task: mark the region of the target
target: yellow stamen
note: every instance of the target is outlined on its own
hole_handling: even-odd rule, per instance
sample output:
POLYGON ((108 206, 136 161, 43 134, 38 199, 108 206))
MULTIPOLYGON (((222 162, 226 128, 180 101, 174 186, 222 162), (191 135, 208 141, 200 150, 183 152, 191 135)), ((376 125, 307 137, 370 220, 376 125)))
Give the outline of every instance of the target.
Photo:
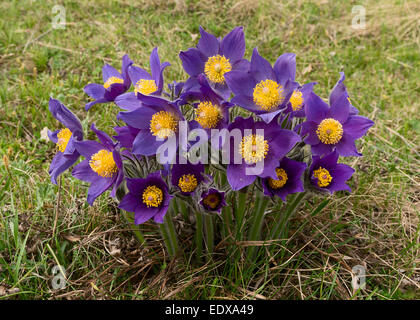
POLYGON ((267 140, 264 140, 264 136, 260 135, 253 134, 244 137, 241 142, 239 146, 239 151, 245 161, 249 164, 254 164, 264 159, 268 152, 269 146, 267 140))
POLYGON ((334 144, 338 143, 341 139, 343 135, 343 128, 340 122, 336 120, 331 118, 327 118, 322 121, 318 126, 317 130, 316 131, 318 137, 322 143, 327 144, 334 144))
POLYGON ((158 88, 155 81, 153 80, 140 79, 135 85, 134 87, 134 91, 136 94, 139 93, 146 95, 150 94, 158 90, 158 88))
POLYGON ((218 124, 219 122, 222 118, 220 107, 217 105, 215 105, 208 101, 205 101, 200 103, 195 110, 195 119, 203 128, 208 129, 215 128, 218 124))
POLYGON ((64 152, 70 139, 72 135, 72 133, 68 128, 64 128, 57 133, 57 136, 58 140, 56 144, 60 152, 64 152))
POLYGON ((318 180, 317 184, 318 184, 319 187, 325 187, 329 185, 331 183, 332 179, 331 175, 330 175, 329 171, 321 167, 316 170, 313 171, 313 176, 317 178, 318 180))
POLYGON ((205 65, 204 70, 205 73, 209 80, 214 83, 221 83, 221 84, 225 82, 224 75, 226 73, 230 71, 231 71, 232 67, 228 59, 224 56, 218 55, 214 55, 216 56, 209 57, 205 65))
POLYGON ((295 90, 292 95, 290 99, 293 111, 298 111, 302 109, 304 101, 302 94, 302 92, 298 91, 295 90))
POLYGON ((204 204, 212 209, 214 209, 219 205, 220 201, 220 197, 216 194, 208 194, 203 200, 203 204, 204 204))
POLYGON ((283 93, 283 87, 279 84, 272 80, 268 79, 260 82, 255 86, 253 93, 253 99, 256 105, 260 107, 261 109, 266 111, 270 111, 278 106, 282 102, 284 98, 283 93))
POLYGON ((198 184, 197 180, 193 174, 185 174, 180 177, 179 179, 178 186, 179 186, 182 192, 193 192, 196 188, 198 184))
POLYGON ((109 78, 108 78, 106 82, 105 82, 103 86, 104 86, 104 88, 108 89, 112 84, 119 83, 121 84, 124 83, 124 80, 120 78, 116 77, 111 77, 109 78))
POLYGON ((165 139, 174 135, 178 128, 178 120, 176 116, 172 113, 165 111, 159 111, 153 115, 150 124, 150 130, 154 136, 165 139))
POLYGON ((148 207, 157 207, 162 203, 163 199, 163 193, 161 189, 154 185, 150 186, 149 186, 143 191, 142 198, 143 203, 148 207))
POLYGON ((91 156, 91 158, 89 162, 89 164, 92 170, 98 174, 99 176, 107 178, 111 177, 116 173, 118 169, 113 157, 113 153, 105 149, 101 149, 101 150, 91 156))
POLYGON ((286 173, 284 169, 280 168, 276 168, 276 172, 278 179, 275 179, 269 178, 268 182, 269 186, 273 189, 278 189, 284 186, 286 183, 288 179, 287 173, 286 173))

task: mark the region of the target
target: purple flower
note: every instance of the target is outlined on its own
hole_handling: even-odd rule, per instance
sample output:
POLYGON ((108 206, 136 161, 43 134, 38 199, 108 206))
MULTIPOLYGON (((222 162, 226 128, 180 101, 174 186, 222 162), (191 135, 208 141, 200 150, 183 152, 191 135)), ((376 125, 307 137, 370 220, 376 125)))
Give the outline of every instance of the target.
POLYGON ((169 139, 174 139, 174 145, 168 149, 168 159, 174 159, 178 144, 178 140, 177 133, 179 129, 179 122, 184 119, 177 105, 162 98, 151 96, 146 96, 139 93, 139 98, 141 102, 141 107, 128 112, 120 112, 117 116, 118 119, 122 120, 128 125, 134 128, 140 129, 133 142, 132 153, 139 155, 143 155, 147 156, 156 154, 159 147, 169 139))
POLYGON ((367 130, 375 123, 371 120, 361 116, 350 114, 350 103, 347 95, 343 92, 340 97, 333 97, 331 107, 315 94, 311 93, 305 106, 305 110, 307 121, 302 124, 301 136, 308 135, 303 141, 311 146, 312 154, 321 156, 330 153, 334 150, 337 150, 338 154, 342 156, 362 156, 357 152, 355 141, 366 134, 367 130))
POLYGON ((294 90, 292 95, 291 96, 287 105, 287 107, 284 113, 291 113, 291 117, 298 117, 300 118, 305 117, 305 105, 308 98, 313 91, 313 88, 316 83, 317 82, 311 82, 298 87, 298 88, 294 90))
POLYGON ((336 101, 336 100, 341 98, 342 94, 346 96, 350 103, 350 109, 349 114, 352 115, 357 115, 358 113, 358 109, 354 107, 351 103, 346 87, 344 84, 345 76, 344 72, 340 72, 340 77, 330 94, 329 101, 330 105, 333 105, 336 101))
POLYGON ((189 103, 186 101, 201 101, 193 104, 195 108, 194 111, 194 120, 190 122, 191 126, 191 129, 199 128, 203 129, 207 132, 207 136, 210 137, 214 129, 223 130, 221 129, 227 128, 229 120, 229 108, 233 106, 233 104, 224 100, 224 98, 216 93, 211 87, 203 74, 200 74, 197 79, 199 84, 199 91, 189 91, 183 94, 181 98, 184 102, 182 104, 189 103))
POLYGON ((111 66, 107 64, 103 67, 102 72, 104 84, 91 83, 85 86, 84 89, 85 93, 96 100, 86 104, 85 109, 86 111, 90 109, 93 105, 100 103, 112 102, 120 95, 129 89, 131 82, 127 72, 129 67, 133 64, 128 55, 124 55, 122 59, 122 69, 121 73, 111 66))
POLYGON ((225 197, 225 192, 221 192, 216 189, 212 188, 207 191, 203 192, 201 195, 201 199, 200 203, 206 211, 214 211, 220 213, 222 208, 222 207, 226 206, 225 197))
POLYGON ((188 163, 183 164, 181 163, 173 164, 171 172, 171 185, 178 187, 182 194, 186 195, 190 195, 196 190, 198 186, 204 179, 203 175, 204 173, 204 165, 200 163, 196 164, 192 164, 184 160, 188 163))
POLYGON ((127 184, 128 192, 120 202, 119 207, 120 208, 129 212, 134 212, 135 216, 135 224, 141 224, 153 217, 155 222, 159 223, 163 223, 164 216, 168 209, 170 201, 172 197, 168 192, 168 187, 162 179, 159 173, 150 173, 145 179, 139 178, 126 178, 127 184))
POLYGON ((345 182, 350 179, 355 170, 349 166, 344 164, 337 163, 339 156, 338 152, 335 151, 321 158, 318 156, 313 156, 312 163, 309 170, 309 175, 311 184, 320 190, 326 190, 331 193, 342 190, 346 190, 352 192, 350 188, 345 182))
POLYGON ((111 196, 114 197, 117 189, 123 179, 122 160, 114 142, 104 131, 97 130, 94 124, 92 124, 91 129, 97 136, 100 142, 88 140, 82 141, 75 144, 77 151, 86 158, 73 169, 72 174, 77 179, 90 183, 87 200, 90 205, 92 205, 96 198, 107 190, 112 188, 111 196))
POLYGON ((160 61, 157 48, 154 48, 150 56, 150 63, 151 75, 145 70, 139 67, 131 66, 128 69, 128 73, 134 88, 134 92, 130 92, 120 95, 115 101, 116 105, 125 110, 134 110, 140 107, 141 103, 138 98, 139 94, 144 95, 153 95, 160 96, 162 92, 164 84, 163 76, 163 72, 166 67, 170 66, 169 62, 160 63, 160 61))
POLYGON ((269 62, 259 55, 257 48, 255 48, 252 55, 249 72, 237 71, 233 70, 225 75, 226 81, 229 87, 235 95, 231 102, 257 114, 266 122, 270 122, 273 118, 285 108, 298 84, 294 82, 296 65, 295 59, 295 55, 291 53, 285 53, 278 58, 273 68, 269 62))
POLYGON ((207 32, 200 26, 200 31, 201 37, 196 48, 191 48, 186 51, 182 51, 179 56, 183 64, 184 69, 190 76, 185 85, 185 90, 187 91, 198 86, 197 78, 199 74, 204 73, 209 81, 213 89, 226 99, 230 96, 230 91, 225 80, 225 74, 232 70, 240 70, 244 72, 248 71, 249 67, 249 62, 243 58, 245 51, 245 40, 243 27, 237 27, 227 34, 222 40, 207 32))
POLYGON ((301 139, 297 134, 289 130, 281 129, 277 123, 277 118, 267 124, 261 121, 255 122, 251 117, 246 119, 237 117, 233 123, 229 125, 230 139, 229 144, 225 143, 223 150, 224 156, 228 150, 230 154, 227 170, 227 177, 230 185, 233 190, 238 190, 250 184, 255 180, 257 176, 263 178, 270 177, 277 180, 277 175, 275 170, 279 163, 279 160, 285 156, 295 145, 301 139), (233 144, 232 138, 236 138, 233 144))
POLYGON ((65 128, 52 132, 48 130, 48 135, 51 141, 57 144, 58 152, 54 157, 50 165, 49 172, 52 183, 57 184, 57 177, 63 172, 73 165, 76 162, 80 155, 75 148, 74 143, 76 141, 81 141, 83 138, 83 131, 82 126, 78 118, 58 100, 50 98, 49 103, 49 110, 55 118, 65 126, 65 128))
POLYGON ((290 194, 304 191, 303 183, 301 179, 303 173, 307 167, 306 163, 295 161, 285 157, 280 161, 280 165, 275 169, 276 171, 277 179, 267 178, 263 179, 262 183, 265 195, 272 197, 276 195, 286 202, 286 196, 290 194))
POLYGON ((121 147, 124 148, 131 149, 133 145, 133 143, 137 135, 140 131, 140 129, 135 128, 128 125, 126 126, 118 127, 114 127, 114 129, 117 133, 118 134, 112 137, 119 142, 121 147))

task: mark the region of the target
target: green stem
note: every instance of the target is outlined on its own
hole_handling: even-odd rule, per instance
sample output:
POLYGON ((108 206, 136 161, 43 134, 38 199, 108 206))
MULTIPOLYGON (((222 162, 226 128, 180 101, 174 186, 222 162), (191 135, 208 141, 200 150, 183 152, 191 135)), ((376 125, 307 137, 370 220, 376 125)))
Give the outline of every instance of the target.
POLYGON ((134 233, 140 243, 140 244, 144 245, 145 244, 145 240, 143 235, 140 229, 140 225, 136 225, 134 222, 134 214, 121 210, 121 212, 127 223, 134 233))
POLYGON ((164 223, 159 226, 163 237, 165 242, 166 247, 170 256, 173 257, 176 255, 179 249, 178 242, 174 225, 172 220, 173 216, 173 204, 172 202, 170 208, 164 218, 164 223))
POLYGON ((214 246, 214 233, 213 216, 206 214, 204 217, 205 234, 206 244, 208 256, 210 258, 213 252, 214 246))
POLYGON ((196 232, 195 239, 197 251, 197 260, 199 260, 200 261, 202 256, 203 242, 203 218, 201 213, 200 212, 196 212, 196 232))
MULTIPOLYGON (((256 197, 255 208, 254 214, 252 215, 251 224, 251 228, 248 237, 248 241, 256 241, 260 240, 261 236, 261 232, 263 224, 265 210, 268 204, 268 200, 264 198, 263 194, 259 192, 256 197)), ((248 248, 248 259, 253 260, 257 251, 257 247, 252 246, 248 248)))
POLYGON ((242 237, 243 224, 244 216, 246 205, 247 192, 246 190, 242 192, 240 191, 239 193, 238 200, 236 208, 235 216, 236 220, 236 227, 235 225, 236 230, 235 235, 236 233, 236 240, 240 240, 244 237, 242 237))

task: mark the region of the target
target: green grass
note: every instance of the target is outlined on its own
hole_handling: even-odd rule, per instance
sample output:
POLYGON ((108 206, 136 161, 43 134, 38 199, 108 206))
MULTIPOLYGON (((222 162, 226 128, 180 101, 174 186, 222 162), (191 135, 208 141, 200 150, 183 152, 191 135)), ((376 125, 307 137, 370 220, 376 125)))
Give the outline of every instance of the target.
MULTIPOLYGON (((53 1, 2 1, 0 24, 0 211, 0 299, 85 298, 133 299, 170 298, 186 299, 253 298, 282 299, 401 299, 420 298, 419 247, 419 226, 420 44, 420 6, 417 0, 284 2, 272 1, 140 1, 62 1, 66 14, 67 24, 64 30, 51 28, 53 1), (112 199, 103 196, 90 208, 85 201, 87 187, 67 174, 63 176, 61 189, 49 182, 48 171, 49 163, 56 152, 53 144, 41 139, 41 131, 46 127, 53 129, 59 125, 48 111, 49 96, 59 99, 82 119, 86 130, 92 121, 111 134, 117 108, 113 105, 96 105, 87 113, 83 107, 89 99, 81 90, 88 82, 101 82, 101 67, 106 61, 118 68, 125 52, 140 66, 148 67, 148 58, 153 47, 158 46, 162 61, 169 61, 172 66, 165 71, 165 81, 186 79, 177 53, 196 44, 199 24, 220 37, 239 24, 245 27, 248 59, 254 46, 272 63, 283 52, 297 53, 297 80, 302 83, 318 81, 315 92, 326 99, 342 70, 346 73, 346 82, 353 104, 376 124, 358 145, 365 157, 345 160, 357 170, 351 182, 352 194, 341 193, 324 202, 324 198, 314 198, 303 204, 281 231, 282 238, 271 246, 271 259, 264 250, 259 250, 252 269, 245 260, 247 244, 216 243, 213 261, 201 264, 191 260, 190 253, 174 261, 167 258, 158 229, 150 223, 145 226, 146 247, 140 246, 112 199), (367 267, 367 289, 353 293, 350 269, 358 263, 367 267), (52 269, 57 263, 65 267, 69 283, 64 290, 51 289, 52 269), (366 8, 366 30, 351 29, 352 6, 361 4, 366 8)), ((189 247, 194 240, 191 231, 195 223, 175 217, 175 227, 183 229, 181 247, 189 247)), ((267 222, 280 214, 267 212, 267 222)))

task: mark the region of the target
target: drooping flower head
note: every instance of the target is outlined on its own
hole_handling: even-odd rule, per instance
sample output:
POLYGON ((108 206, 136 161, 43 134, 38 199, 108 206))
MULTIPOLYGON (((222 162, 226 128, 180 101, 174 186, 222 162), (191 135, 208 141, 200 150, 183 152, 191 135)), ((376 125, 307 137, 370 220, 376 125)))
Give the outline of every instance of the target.
POLYGON ((326 190, 331 193, 342 190, 351 191, 350 187, 345 182, 350 179, 355 170, 349 166, 344 164, 337 163, 339 156, 338 152, 335 151, 321 158, 318 156, 313 156, 311 165, 309 171, 309 176, 311 184, 316 188, 322 190, 326 190))
POLYGON ((89 110, 93 105, 100 103, 112 102, 117 97, 122 94, 128 90, 131 84, 130 79, 128 75, 128 69, 134 62, 127 56, 129 55, 124 55, 122 61, 122 68, 121 73, 107 63, 102 70, 103 84, 91 83, 85 86, 84 89, 85 93, 95 100, 86 104, 85 110, 89 110))
POLYGON ((239 27, 235 28, 222 39, 217 38, 200 27, 200 31, 201 37, 196 48, 191 48, 186 51, 182 51, 179 56, 183 64, 184 70, 190 75, 190 79, 185 84, 185 90, 189 90, 198 86, 197 77, 201 74, 205 74, 212 88, 222 96, 227 99, 230 95, 230 91, 225 80, 225 74, 233 70, 240 70, 247 73, 249 66, 249 62, 243 58, 245 51, 245 40, 243 27, 239 27))
POLYGON ((280 56, 275 63, 274 67, 258 53, 257 47, 255 48, 252 55, 249 72, 237 71, 231 71, 225 75, 226 81, 229 87, 235 95, 231 102, 236 104, 260 116, 265 122, 269 122, 285 108, 298 84, 294 82, 296 65, 295 60, 295 55, 291 53, 286 53, 280 56))
POLYGON ((223 148, 224 155, 228 149, 230 162, 227 168, 227 176, 229 184, 233 190, 238 190, 250 184, 255 180, 257 176, 263 178, 270 177, 274 179, 278 178, 275 170, 278 165, 280 160, 300 141, 300 137, 292 131, 283 129, 277 124, 277 119, 273 119, 269 124, 261 121, 255 123, 252 117, 245 119, 241 117, 237 117, 233 123, 229 125, 230 138, 223 148), (234 139, 232 135, 236 136, 235 132, 241 132, 240 140, 234 139))
POLYGON ((134 212, 135 216, 134 219, 136 224, 141 224, 150 219, 153 218, 156 223, 163 223, 164 217, 167 211, 172 196, 168 192, 168 188, 158 172, 156 172, 148 175, 145 179, 139 178, 126 178, 127 184, 128 192, 120 202, 119 207, 120 208, 129 212, 134 212))
POLYGON ((272 197, 275 195, 279 197, 284 201, 286 201, 286 196, 290 194, 304 191, 303 183, 301 177, 307 166, 306 163, 295 161, 288 158, 284 157, 280 162, 279 166, 275 169, 277 177, 277 179, 270 178, 266 178, 262 180, 263 189, 265 195, 272 197))
POLYGON ((368 129, 375 123, 371 120, 361 116, 350 114, 350 103, 347 95, 343 92, 340 97, 335 97, 331 106, 326 103, 319 97, 313 93, 311 93, 305 106, 306 120, 302 125, 301 136, 308 135, 303 141, 311 146, 312 154, 321 156, 330 153, 334 150, 337 150, 338 154, 342 156, 362 156, 357 150, 355 145, 355 141, 365 135, 368 129))
POLYGON ((171 172, 171 184, 176 187, 180 190, 182 194, 186 195, 190 195, 195 192, 200 183, 204 180, 203 173, 204 175, 204 165, 200 163, 196 164, 192 164, 185 159, 186 164, 180 163, 173 164, 171 172))
POLYGON ((179 124, 184 118, 177 105, 162 98, 151 96, 147 96, 139 94, 139 98, 141 102, 141 107, 128 112, 120 112, 116 118, 122 120, 128 125, 134 128, 140 129, 133 142, 132 153, 139 155, 143 155, 147 156, 156 154, 159 147, 169 139, 174 139, 175 145, 168 150, 168 159, 174 159, 177 150, 178 142, 178 136, 179 124))
POLYGON ((58 100, 50 98, 49 103, 49 110, 55 118, 65 126, 65 128, 54 131, 55 132, 48 131, 48 135, 51 141, 56 144, 58 151, 54 157, 50 165, 49 172, 52 183, 57 184, 57 177, 75 163, 80 155, 75 148, 74 143, 76 141, 81 141, 83 138, 83 131, 82 126, 78 118, 58 100))
POLYGON ((106 133, 97 129, 93 123, 91 129, 97 136, 100 142, 89 140, 82 141, 75 144, 77 151, 86 159, 73 168, 72 175, 78 179, 90 183, 87 199, 88 203, 92 205, 96 198, 107 190, 112 188, 111 196, 114 197, 117 189, 123 179, 123 170, 122 160, 116 144, 106 133))
POLYGON ((216 189, 212 188, 207 191, 205 191, 201 194, 201 198, 200 203, 203 207, 205 210, 220 213, 222 208, 227 205, 226 204, 225 197, 225 192, 221 192, 216 189))
POLYGON ((141 103, 138 98, 139 94, 144 95, 150 95, 161 96, 164 84, 163 76, 163 72, 166 67, 170 66, 169 62, 160 63, 160 59, 158 53, 158 49, 154 48, 150 56, 150 64, 151 74, 144 69, 136 66, 130 66, 128 69, 128 73, 134 88, 134 92, 130 92, 120 95, 114 102, 121 108, 125 110, 133 110, 139 107, 141 103))

